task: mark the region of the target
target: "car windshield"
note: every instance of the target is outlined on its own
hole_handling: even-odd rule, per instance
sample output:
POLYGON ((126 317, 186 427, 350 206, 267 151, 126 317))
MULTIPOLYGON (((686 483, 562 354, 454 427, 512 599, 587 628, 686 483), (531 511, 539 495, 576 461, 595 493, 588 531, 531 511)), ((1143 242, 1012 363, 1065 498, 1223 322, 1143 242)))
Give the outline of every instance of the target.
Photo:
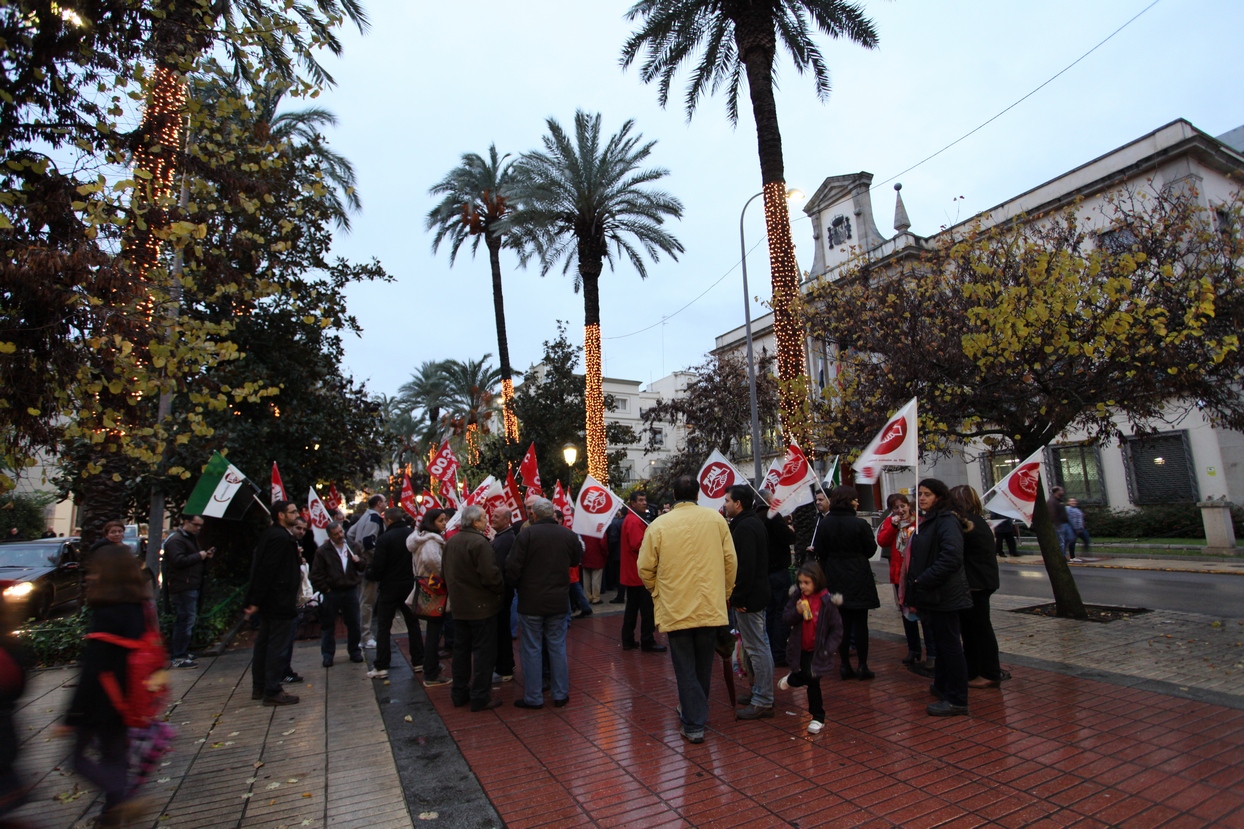
POLYGON ((60 544, 32 544, 10 543, 0 545, 0 567, 48 567, 53 563, 60 548, 60 544))

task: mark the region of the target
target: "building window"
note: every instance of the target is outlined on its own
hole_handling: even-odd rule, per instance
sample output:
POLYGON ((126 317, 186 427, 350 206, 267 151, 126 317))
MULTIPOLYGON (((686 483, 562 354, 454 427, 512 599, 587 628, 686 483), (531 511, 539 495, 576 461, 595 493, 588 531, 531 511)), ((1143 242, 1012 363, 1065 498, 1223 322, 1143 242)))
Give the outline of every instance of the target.
POLYGON ((620 412, 625 412, 629 410, 629 399, 621 396, 614 396, 614 410, 620 412))
POLYGON ((1182 503, 1196 502, 1199 498, 1192 458, 1185 431, 1157 435, 1128 437, 1123 444, 1127 471, 1127 481, 1132 502, 1138 505, 1147 504, 1182 503))
POLYGON ((1129 227, 1120 227, 1115 229, 1103 232, 1098 236, 1100 246, 1113 255, 1117 256, 1132 251, 1140 242, 1129 227))
POLYGON ((665 446, 665 437, 663 429, 654 429, 652 432, 652 446, 658 449, 663 449, 665 446))
POLYGON ((1076 498, 1080 503, 1095 504, 1107 504, 1104 483, 1104 478, 1099 450, 1096 445, 1086 444, 1072 444, 1074 445, 1052 446, 1049 450, 1053 480, 1055 485, 1063 487, 1067 498, 1076 498))
POLYGON ((1014 470, 1020 461, 1014 454, 1006 453, 992 453, 981 458, 983 485, 986 490, 990 489, 1014 470))

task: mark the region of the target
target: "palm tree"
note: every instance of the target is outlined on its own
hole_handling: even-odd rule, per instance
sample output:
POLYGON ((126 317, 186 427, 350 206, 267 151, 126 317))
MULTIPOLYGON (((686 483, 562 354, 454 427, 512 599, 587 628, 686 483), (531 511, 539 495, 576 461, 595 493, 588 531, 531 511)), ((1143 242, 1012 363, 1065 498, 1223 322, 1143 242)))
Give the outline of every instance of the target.
POLYGON ((756 126, 773 284, 772 304, 781 390, 782 426, 787 437, 802 438, 804 338, 795 314, 799 272, 790 231, 781 140, 774 96, 774 63, 779 43, 790 53, 797 72, 812 71, 817 97, 824 101, 830 92, 829 73, 813 37, 813 27, 833 38, 845 37, 869 49, 877 44, 877 32, 859 4, 834 0, 638 0, 627 13, 627 19, 642 21, 623 48, 622 65, 627 68, 642 51, 647 55, 639 73, 643 82, 659 81, 659 103, 666 106, 673 75, 699 52, 699 59, 691 73, 685 97, 686 112, 690 119, 702 95, 726 87, 728 119, 737 125, 740 80, 745 72, 756 126))
POLYGON ((426 216, 426 229, 435 231, 432 247, 435 253, 443 241, 449 241, 451 266, 465 240, 472 237, 471 254, 475 254, 482 237, 489 252, 502 389, 505 439, 511 442, 518 441, 518 424, 512 409, 514 390, 505 321, 502 279, 499 256, 503 242, 502 221, 510 210, 510 194, 514 180, 514 170, 508 155, 499 156, 495 145, 490 145, 488 161, 474 153, 463 154, 460 164, 429 190, 430 194, 445 197, 426 216))
POLYGON ((441 417, 442 424, 452 435, 459 438, 467 450, 469 462, 474 463, 477 459, 480 438, 491 433, 497 395, 496 388, 501 373, 490 365, 491 354, 485 354, 481 359, 462 361, 450 359, 442 362, 442 374, 445 385, 445 395, 442 401, 444 412, 441 417))
POLYGON ((411 379, 398 389, 398 397, 406 411, 410 413, 423 453, 431 445, 440 443, 443 431, 441 413, 448 391, 448 384, 444 370, 444 361, 425 361, 412 375, 411 379))
POLYGON ((668 217, 681 218, 683 205, 668 193, 645 186, 669 174, 662 168, 641 169, 656 142, 642 143, 642 135, 632 133, 634 122, 630 119, 602 145, 601 116, 576 111, 574 135, 568 135, 554 118, 546 119, 549 131, 542 139, 544 151, 524 153, 519 162, 518 206, 512 215, 513 241, 524 263, 533 255, 539 257, 544 275, 560 260, 564 260, 563 274, 577 263, 573 289, 583 292, 585 312, 585 399, 588 472, 602 482, 608 482, 601 362, 599 281, 606 259, 612 270, 615 256, 625 255, 644 279, 647 274, 642 253, 657 261, 662 250, 676 260, 684 246, 662 226, 668 217))

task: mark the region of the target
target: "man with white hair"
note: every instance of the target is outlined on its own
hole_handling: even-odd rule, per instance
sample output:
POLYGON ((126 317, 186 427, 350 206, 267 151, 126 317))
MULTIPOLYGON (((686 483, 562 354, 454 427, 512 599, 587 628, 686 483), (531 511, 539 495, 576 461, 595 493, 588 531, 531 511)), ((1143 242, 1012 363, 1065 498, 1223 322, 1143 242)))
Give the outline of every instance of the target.
POLYGON ((461 530, 446 542, 442 557, 443 576, 448 590, 448 604, 452 608, 455 632, 453 650, 451 699, 457 708, 470 703, 471 711, 483 711, 501 706, 501 700, 492 697, 490 691, 497 646, 496 615, 500 612, 503 582, 494 551, 485 534, 488 526, 487 514, 477 505, 466 505, 461 512, 461 530))
POLYGON ((537 498, 530 503, 529 525, 520 532, 507 561, 506 569, 509 582, 516 587, 520 628, 520 652, 523 671, 524 698, 514 702, 516 708, 543 709, 542 680, 542 642, 547 645, 551 688, 554 707, 560 708, 569 703, 568 663, 565 646, 566 625, 569 603, 570 568, 579 565, 583 548, 577 535, 557 522, 553 505, 547 498, 537 498))

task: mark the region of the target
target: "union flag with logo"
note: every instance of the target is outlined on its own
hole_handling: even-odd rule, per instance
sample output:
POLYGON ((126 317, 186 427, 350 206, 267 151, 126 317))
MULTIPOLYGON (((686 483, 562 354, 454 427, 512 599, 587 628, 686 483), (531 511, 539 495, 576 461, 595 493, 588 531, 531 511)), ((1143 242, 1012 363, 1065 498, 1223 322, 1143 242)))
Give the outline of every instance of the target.
POLYGON ((519 474, 528 495, 543 496, 534 441, 527 451, 519 466, 519 474))
POLYGON ((1034 453, 1015 468, 986 494, 983 505, 985 510, 1021 521, 1026 525, 1031 526, 1038 492, 1038 484, 1041 474, 1044 448, 1034 453))
POLYGON ((574 517, 571 529, 580 535, 598 538, 603 537, 616 512, 625 505, 623 500, 589 474, 581 487, 574 509, 574 517))
POLYGON ((877 482, 884 466, 915 467, 918 462, 917 398, 913 398, 891 417, 873 440, 852 464, 857 484, 869 485, 877 482))
POLYGON ((747 479, 720 451, 714 450, 699 471, 697 478, 699 485, 697 505, 714 509, 721 508, 731 487, 737 484, 748 484, 747 479))
POLYGON ((817 477, 806 457, 798 445, 790 444, 775 486, 768 514, 770 518, 780 514, 784 516, 789 515, 799 506, 813 502, 815 489, 818 485, 817 477))

